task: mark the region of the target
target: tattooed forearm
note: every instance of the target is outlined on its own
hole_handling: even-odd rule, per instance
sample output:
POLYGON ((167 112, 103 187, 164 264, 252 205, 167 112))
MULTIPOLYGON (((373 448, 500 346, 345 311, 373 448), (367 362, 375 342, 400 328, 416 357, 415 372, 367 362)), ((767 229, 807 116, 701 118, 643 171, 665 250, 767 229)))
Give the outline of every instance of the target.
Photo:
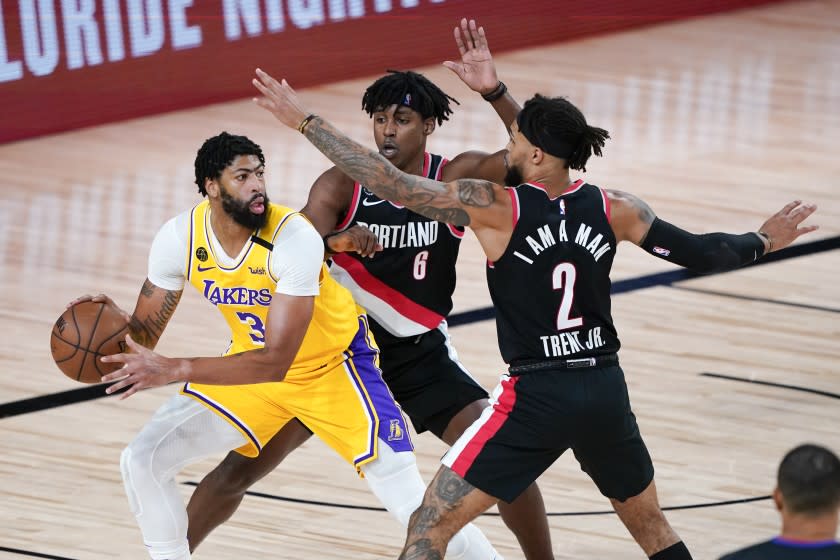
POLYGON ((438 208, 430 206, 408 206, 415 212, 436 221, 452 224, 456 226, 466 226, 470 225, 470 218, 466 211, 459 208, 438 208))
POLYGON ((495 194, 492 183, 488 181, 472 179, 462 179, 457 182, 459 199, 464 205, 478 207, 489 207, 495 200, 495 194))
POLYGON ((147 278, 141 288, 141 295, 145 297, 150 297, 154 294, 155 286, 147 278))
POLYGON ((457 195, 453 194, 444 183, 402 172, 379 154, 353 141, 321 118, 312 121, 305 129, 305 136, 342 171, 382 198, 396 202, 432 219, 461 226, 469 225, 469 216, 462 206, 486 207, 493 201, 492 183, 474 180, 460 181, 457 195))
POLYGON ((156 297, 160 298, 159 308, 146 317, 132 316, 129 325, 129 329, 133 337, 138 343, 151 349, 155 347, 164 329, 176 309, 183 291, 160 290, 147 280, 141 289, 140 299, 156 297), (163 291, 163 296, 157 295, 158 291, 163 291))
POLYGON ((405 549, 399 557, 399 560, 441 560, 444 553, 436 548, 431 539, 421 539, 406 546, 405 549))

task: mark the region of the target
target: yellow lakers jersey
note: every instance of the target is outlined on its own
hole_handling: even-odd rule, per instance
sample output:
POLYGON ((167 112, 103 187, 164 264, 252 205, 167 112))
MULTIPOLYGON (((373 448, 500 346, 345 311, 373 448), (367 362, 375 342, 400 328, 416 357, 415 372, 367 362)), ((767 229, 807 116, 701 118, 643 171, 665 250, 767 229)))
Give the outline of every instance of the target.
MULTIPOLYGON (((210 231, 210 202, 205 200, 192 209, 186 269, 186 280, 222 313, 231 331, 231 344, 225 355, 233 354, 264 347, 268 312, 278 280, 272 273, 273 244, 278 234, 293 215, 303 216, 287 207, 271 203, 266 207, 267 223, 252 236, 238 261, 231 267, 225 267, 217 260, 213 246, 209 241, 210 231)), ((341 357, 358 330, 357 308, 349 291, 340 285, 330 276, 326 265, 322 265, 320 276, 320 294, 314 298, 313 316, 300 348, 287 375, 311 372, 341 357)))

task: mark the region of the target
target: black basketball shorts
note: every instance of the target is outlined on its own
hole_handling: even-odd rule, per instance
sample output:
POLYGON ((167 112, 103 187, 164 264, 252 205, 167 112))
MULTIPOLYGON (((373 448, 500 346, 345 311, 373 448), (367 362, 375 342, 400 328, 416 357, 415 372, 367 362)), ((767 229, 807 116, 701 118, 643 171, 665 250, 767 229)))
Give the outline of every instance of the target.
POLYGON ((402 338, 393 336, 373 321, 369 320, 380 351, 380 367, 385 381, 398 403, 410 419, 417 433, 430 431, 440 438, 453 417, 474 401, 488 398, 488 394, 470 375, 458 361, 457 355, 450 343, 445 322, 438 328, 418 336, 402 338))
POLYGON ((491 495, 507 502, 512 501, 534 481, 570 447, 583 470, 587 473, 604 496, 621 501, 640 494, 653 480, 654 471, 650 456, 640 434, 630 403, 623 372, 617 364, 603 367, 541 371, 515 376, 503 375, 501 382, 493 392, 492 403, 443 458, 442 462, 474 486, 491 495))

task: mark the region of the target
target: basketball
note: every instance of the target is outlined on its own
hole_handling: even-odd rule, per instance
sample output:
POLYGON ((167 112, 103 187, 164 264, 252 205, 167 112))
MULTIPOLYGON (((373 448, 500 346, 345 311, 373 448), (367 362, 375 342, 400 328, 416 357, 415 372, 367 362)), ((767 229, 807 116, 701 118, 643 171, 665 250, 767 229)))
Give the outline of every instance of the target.
POLYGON ((91 384, 101 382, 101 377, 120 368, 122 364, 110 364, 101 362, 99 358, 106 355, 120 353, 126 350, 125 336, 128 332, 128 325, 124 317, 116 310, 100 302, 85 301, 66 309, 53 326, 50 341, 51 353, 56 364, 65 375, 79 382, 91 384))

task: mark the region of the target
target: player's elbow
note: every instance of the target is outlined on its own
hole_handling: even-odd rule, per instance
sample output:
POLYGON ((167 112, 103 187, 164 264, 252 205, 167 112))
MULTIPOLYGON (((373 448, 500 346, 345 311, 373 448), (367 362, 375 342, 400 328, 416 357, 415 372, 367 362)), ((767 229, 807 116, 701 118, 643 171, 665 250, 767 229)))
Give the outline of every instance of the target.
POLYGON ((289 356, 287 351, 282 348, 272 348, 266 347, 260 354, 260 376, 263 382, 279 382, 284 380, 293 360, 294 356, 289 356))

